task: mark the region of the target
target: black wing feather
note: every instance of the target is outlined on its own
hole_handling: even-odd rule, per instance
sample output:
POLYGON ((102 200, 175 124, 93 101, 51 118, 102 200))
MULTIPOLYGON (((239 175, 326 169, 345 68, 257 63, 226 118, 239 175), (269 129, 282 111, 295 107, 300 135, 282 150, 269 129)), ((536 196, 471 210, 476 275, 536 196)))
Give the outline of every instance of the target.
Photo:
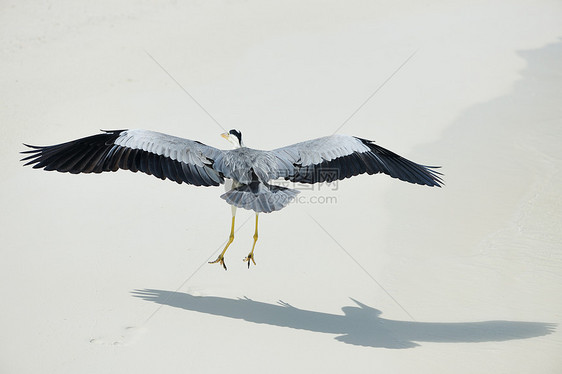
POLYGON ((344 156, 338 157, 331 160, 324 160, 320 163, 309 165, 304 165, 294 164, 295 169, 293 174, 285 177, 285 179, 301 183, 315 183, 329 181, 340 180, 365 173, 370 174, 383 173, 395 178, 412 183, 424 185, 441 187, 443 183, 441 176, 442 174, 435 170, 439 167, 421 165, 413 162, 402 157, 393 152, 381 147, 366 139, 356 138, 370 149, 362 152, 356 151, 344 156))
POLYGON ((169 179, 180 184, 183 182, 200 186, 217 186, 225 181, 221 174, 214 178, 215 171, 208 173, 206 169, 211 169, 210 165, 200 166, 178 161, 159 154, 116 144, 115 141, 124 130, 115 130, 107 131, 103 133, 52 146, 38 146, 23 144, 31 149, 20 152, 27 155, 21 161, 26 161, 25 166, 30 165, 34 168, 40 168, 50 171, 55 170, 61 172, 67 172, 75 174, 82 173, 98 173, 123 169, 135 172, 139 171, 163 179, 169 179))

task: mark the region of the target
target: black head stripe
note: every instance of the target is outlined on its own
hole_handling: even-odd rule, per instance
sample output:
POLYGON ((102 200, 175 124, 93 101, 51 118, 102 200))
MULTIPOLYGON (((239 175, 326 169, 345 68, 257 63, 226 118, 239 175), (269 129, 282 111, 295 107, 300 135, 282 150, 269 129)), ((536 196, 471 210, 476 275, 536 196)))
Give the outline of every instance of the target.
POLYGON ((242 144, 242 135, 240 131, 233 129, 229 131, 230 134, 236 136, 238 139, 240 144, 241 142, 242 144))

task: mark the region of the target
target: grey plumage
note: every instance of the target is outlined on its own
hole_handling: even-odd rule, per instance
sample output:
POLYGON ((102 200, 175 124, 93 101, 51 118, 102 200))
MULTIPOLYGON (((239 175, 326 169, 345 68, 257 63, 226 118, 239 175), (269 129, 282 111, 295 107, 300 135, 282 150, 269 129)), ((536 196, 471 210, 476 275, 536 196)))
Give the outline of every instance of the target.
POLYGON ((228 204, 250 210, 260 213, 264 212, 266 213, 279 210, 288 205, 300 191, 280 186, 271 185, 256 181, 254 181, 248 184, 244 184, 227 192, 221 196, 228 204))
POLYGON ((222 150, 194 141, 150 131, 137 130, 114 130, 56 145, 43 147, 33 146, 21 153, 30 153, 23 160, 33 167, 72 173, 97 173, 122 169, 142 172, 163 179, 200 186, 217 186, 224 183, 226 177, 236 182, 234 188, 221 196, 231 205, 260 212, 270 212, 283 209, 299 191, 271 185, 270 181, 282 178, 293 182, 310 183, 339 180, 365 173, 369 174, 384 173, 394 178, 417 184, 440 187, 442 183, 441 175, 434 167, 419 165, 375 144, 371 141, 351 136, 334 135, 307 141, 269 151, 264 151, 243 147, 231 150, 222 150))

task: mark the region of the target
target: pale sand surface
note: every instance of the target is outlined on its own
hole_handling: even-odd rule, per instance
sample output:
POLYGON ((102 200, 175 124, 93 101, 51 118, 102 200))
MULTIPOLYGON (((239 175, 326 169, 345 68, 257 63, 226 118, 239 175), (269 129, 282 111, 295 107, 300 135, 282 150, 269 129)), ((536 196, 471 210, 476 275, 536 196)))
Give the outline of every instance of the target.
POLYGON ((166 2, 100 1, 90 5, 69 1, 6 1, 0 4, 0 162, 2 167, 0 233, 1 248, 0 373, 249 372, 557 373, 562 371, 562 146, 562 23, 562 5, 556 1, 358 2, 285 2, 283 6, 254 1, 166 2), (446 183, 443 189, 424 188, 379 176, 363 176, 300 193, 306 199, 275 214, 261 216, 255 266, 248 270, 241 260, 252 246, 252 212, 239 211, 237 238, 227 254, 228 272, 207 263, 223 245, 228 232, 230 209, 219 197, 223 189, 195 188, 127 172, 79 176, 25 169, 18 160, 23 143, 52 144, 95 133, 99 128, 145 128, 194 139, 226 149, 221 127, 242 129, 247 146, 268 149, 335 132, 343 124, 339 132, 369 138, 419 163, 442 165, 446 183), (149 56, 157 60, 215 119, 211 119, 149 56), (388 81, 350 120, 349 116, 390 77, 388 81), (313 203, 312 197, 333 199, 328 203, 313 203))

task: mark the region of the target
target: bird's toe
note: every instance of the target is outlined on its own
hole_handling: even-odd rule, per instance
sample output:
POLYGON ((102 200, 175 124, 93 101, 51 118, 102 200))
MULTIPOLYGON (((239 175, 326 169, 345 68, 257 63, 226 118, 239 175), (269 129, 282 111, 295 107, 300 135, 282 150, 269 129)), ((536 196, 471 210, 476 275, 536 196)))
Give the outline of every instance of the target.
POLYGON ((250 253, 243 261, 248 263, 248 269, 250 266, 250 262, 256 265, 256 263, 254 259, 254 254, 252 253, 250 253))
POLYGON ((224 257, 222 256, 220 256, 214 261, 208 263, 213 264, 218 263, 226 270, 227 270, 227 266, 225 264, 224 257))

